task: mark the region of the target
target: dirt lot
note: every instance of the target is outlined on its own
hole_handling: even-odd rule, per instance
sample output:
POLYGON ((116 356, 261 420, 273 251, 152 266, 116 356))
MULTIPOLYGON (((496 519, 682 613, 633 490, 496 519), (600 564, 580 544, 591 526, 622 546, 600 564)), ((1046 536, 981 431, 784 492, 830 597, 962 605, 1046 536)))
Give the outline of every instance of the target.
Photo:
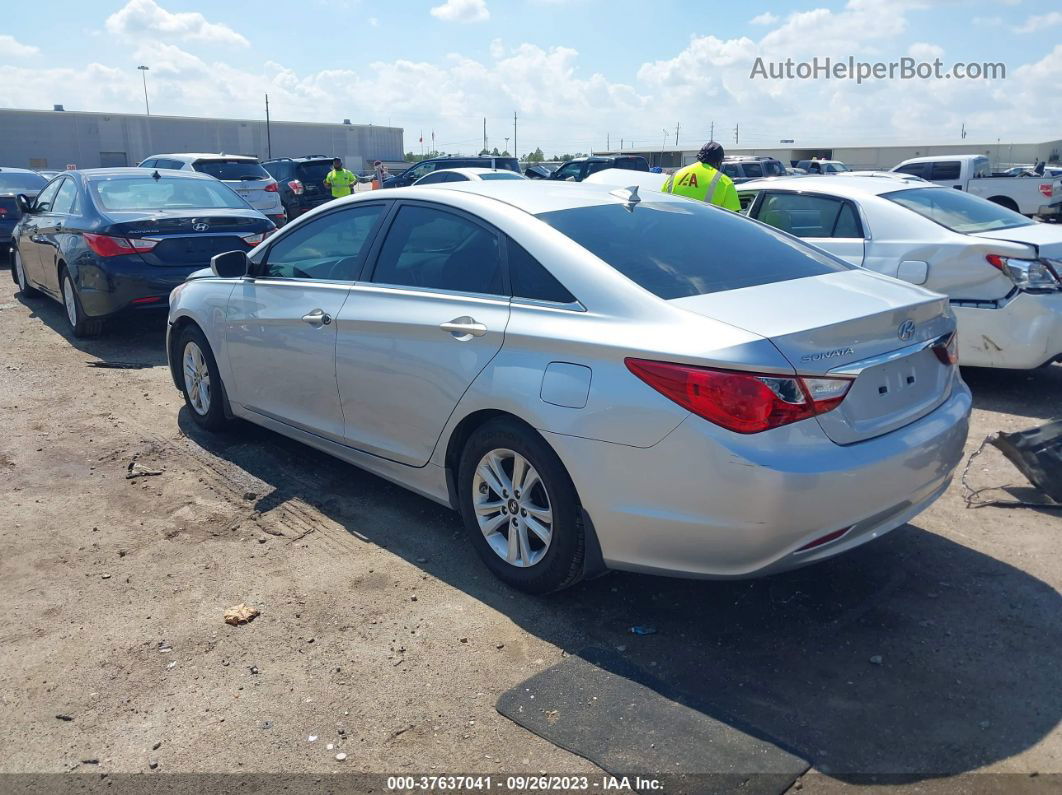
MULTIPOLYGON (((370 475, 247 424, 222 437, 203 436, 187 418, 164 364, 162 319, 121 324, 97 341, 68 339, 60 307, 47 299, 23 301, 0 273, 0 413, 0 467, 6 498, 0 506, 0 772, 152 772, 192 771, 593 772, 595 767, 498 716, 494 703, 501 692, 586 646, 619 647, 635 664, 711 706, 713 716, 749 726, 814 762, 808 782, 841 787, 863 773, 903 773, 913 782, 970 771, 1062 775, 1062 598, 1062 514, 1032 509, 964 508, 958 484, 915 522, 836 561, 754 582, 711 583, 613 574, 544 600, 513 594, 493 580, 474 557, 454 514, 370 475), (222 623, 224 609, 242 601, 262 610, 254 623, 236 628, 222 623), (157 474, 127 479, 133 460, 157 474), (631 625, 651 625, 657 634, 632 636, 631 625)), ((1062 411, 1062 365, 1030 373, 967 372, 976 400, 970 449, 991 431, 1026 428, 1062 411)), ((1023 478, 993 451, 979 459, 971 474, 978 485, 1020 484, 1023 478)))

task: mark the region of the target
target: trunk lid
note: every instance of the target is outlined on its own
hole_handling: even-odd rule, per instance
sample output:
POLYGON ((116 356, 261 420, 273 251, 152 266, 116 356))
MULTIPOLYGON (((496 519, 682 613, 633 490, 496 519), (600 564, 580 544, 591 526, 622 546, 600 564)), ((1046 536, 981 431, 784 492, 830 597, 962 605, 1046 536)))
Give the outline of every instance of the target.
POLYGON ((816 418, 829 438, 839 444, 848 444, 888 433, 928 414, 948 398, 957 373, 954 367, 942 364, 928 344, 955 330, 947 298, 906 283, 863 270, 855 270, 673 300, 671 304, 767 337, 802 376, 829 375, 854 378, 853 385, 839 407, 816 418))
POLYGON ((1018 243, 1033 246, 1037 251, 1039 257, 1055 260, 1062 260, 1062 226, 1046 223, 1034 223, 1029 225, 997 230, 974 233, 972 236, 984 239, 1018 243))
POLYGON ((204 209, 201 215, 190 215, 188 211, 108 212, 110 224, 97 230, 102 234, 124 237, 157 239, 159 241, 151 252, 139 254, 145 262, 152 265, 177 267, 208 266, 212 256, 229 251, 250 249, 241 235, 265 233, 273 228, 273 224, 255 212, 248 210, 204 209))

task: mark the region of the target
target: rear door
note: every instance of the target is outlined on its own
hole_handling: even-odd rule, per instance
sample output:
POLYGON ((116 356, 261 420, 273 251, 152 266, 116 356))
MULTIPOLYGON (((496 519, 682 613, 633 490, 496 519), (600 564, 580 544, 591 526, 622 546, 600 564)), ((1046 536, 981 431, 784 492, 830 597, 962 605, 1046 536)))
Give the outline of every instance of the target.
POLYGON ((854 265, 862 266, 865 254, 865 235, 856 206, 848 200, 815 194, 764 191, 751 209, 750 215, 758 220, 802 238, 854 265))
POLYGON ((241 158, 219 158, 217 159, 200 159, 193 164, 194 170, 211 175, 224 182, 253 207, 259 210, 272 210, 277 204, 276 193, 265 190, 275 182, 258 161, 241 158))
POLYGON ((253 412, 334 441, 342 441, 344 425, 335 372, 336 322, 352 285, 360 273, 367 248, 386 209, 385 201, 343 207, 300 225, 279 236, 256 265, 253 278, 238 281, 230 297, 226 321, 227 354, 233 375, 230 398, 253 412))
POLYGON ((498 232, 465 213, 427 202, 401 202, 378 246, 371 277, 355 286, 339 316, 336 367, 349 446, 412 466, 426 465, 445 424, 465 391, 500 349, 509 315, 510 300, 503 267, 501 240, 498 232))

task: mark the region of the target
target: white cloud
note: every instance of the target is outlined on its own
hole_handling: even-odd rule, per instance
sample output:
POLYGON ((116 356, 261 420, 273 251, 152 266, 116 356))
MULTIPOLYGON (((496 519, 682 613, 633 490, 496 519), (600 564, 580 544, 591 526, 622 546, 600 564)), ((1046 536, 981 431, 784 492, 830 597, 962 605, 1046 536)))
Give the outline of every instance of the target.
POLYGON ((112 34, 131 38, 149 34, 158 37, 223 45, 250 46, 246 38, 225 24, 209 22, 200 12, 169 12, 152 0, 130 0, 122 8, 106 19, 105 29, 112 34))
POLYGON ((1012 28, 1016 33, 1035 33, 1047 28, 1062 25, 1062 12, 1053 11, 1046 14, 1030 16, 1022 25, 1012 28))
POLYGON ((917 42, 912 44, 908 47, 907 54, 922 61, 930 62, 937 58, 941 58, 944 54, 944 49, 938 45, 924 42, 917 42))
POLYGON ((379 19, 376 17, 369 17, 368 21, 371 27, 375 28, 379 27, 379 19))
POLYGON ((776 15, 770 12, 764 12, 752 18, 749 22, 754 25, 772 25, 777 23, 780 18, 776 15))
POLYGON ((442 5, 431 8, 430 13, 437 18, 449 22, 475 23, 488 21, 490 15, 485 0, 447 0, 442 5))
POLYGON ((0 58, 9 58, 16 59, 29 57, 35 55, 39 52, 39 48, 35 46, 23 44, 16 40, 13 36, 5 34, 0 34, 0 58))

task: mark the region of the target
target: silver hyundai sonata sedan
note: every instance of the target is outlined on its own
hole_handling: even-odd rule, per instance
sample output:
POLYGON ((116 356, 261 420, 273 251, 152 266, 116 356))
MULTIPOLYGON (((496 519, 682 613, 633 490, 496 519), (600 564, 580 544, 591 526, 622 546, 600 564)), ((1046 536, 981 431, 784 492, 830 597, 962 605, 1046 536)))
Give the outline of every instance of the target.
POLYGON ((945 296, 852 266, 758 221, 679 197, 600 185, 512 181, 372 192, 329 203, 295 221, 252 252, 224 254, 172 293, 167 347, 173 378, 195 422, 212 431, 239 417, 309 444, 460 511, 476 552, 499 578, 527 592, 551 592, 609 568, 716 578, 756 576, 819 561, 871 540, 911 519, 943 493, 962 452, 972 400, 955 364, 955 323, 945 296))

